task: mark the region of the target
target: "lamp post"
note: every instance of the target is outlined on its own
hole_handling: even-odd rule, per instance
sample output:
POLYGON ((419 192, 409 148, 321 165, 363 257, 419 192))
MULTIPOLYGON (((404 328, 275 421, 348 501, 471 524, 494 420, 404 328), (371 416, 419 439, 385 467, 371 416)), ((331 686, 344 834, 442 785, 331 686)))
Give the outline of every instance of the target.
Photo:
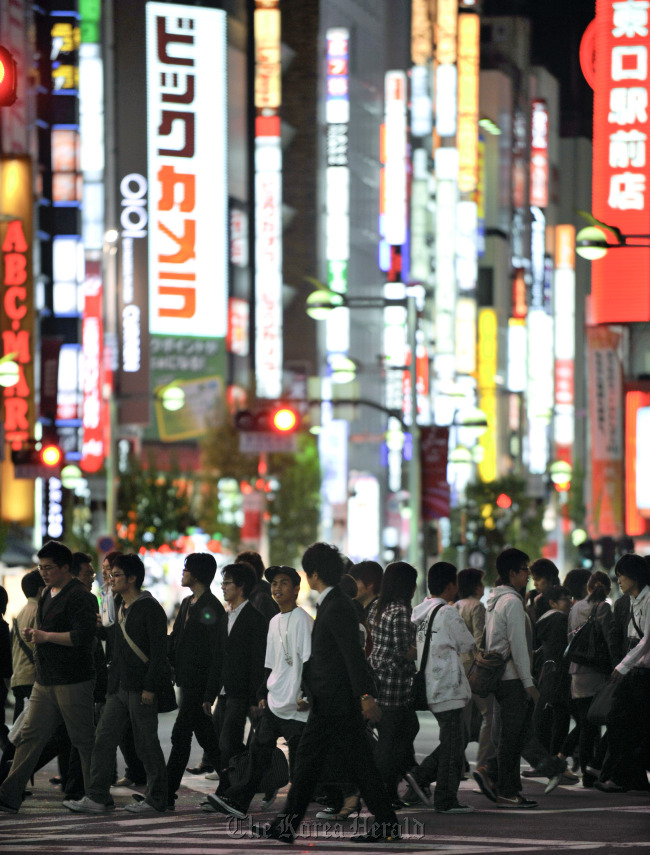
POLYGON ((650 248, 650 234, 624 234, 618 227, 607 224, 596 219, 590 212, 578 211, 581 216, 591 224, 579 231, 576 236, 576 253, 587 260, 597 260, 605 256, 609 250, 614 249, 650 248), (608 232, 614 242, 608 241, 608 232))
MULTIPOLYGON (((407 311, 407 342, 411 355, 409 367, 410 387, 409 412, 412 446, 410 464, 407 471, 409 498, 409 542, 408 555, 409 563, 417 567, 422 556, 419 547, 421 527, 421 489, 420 430, 417 420, 417 332, 418 314, 415 294, 407 292, 405 299, 395 299, 379 296, 353 297, 335 292, 325 287, 319 287, 307 297, 306 313, 314 320, 325 320, 333 309, 344 307, 351 309, 385 308, 393 306, 404 306, 407 311)), ((355 403, 364 403, 398 418, 404 425, 404 420, 393 411, 369 401, 361 401, 355 403)))

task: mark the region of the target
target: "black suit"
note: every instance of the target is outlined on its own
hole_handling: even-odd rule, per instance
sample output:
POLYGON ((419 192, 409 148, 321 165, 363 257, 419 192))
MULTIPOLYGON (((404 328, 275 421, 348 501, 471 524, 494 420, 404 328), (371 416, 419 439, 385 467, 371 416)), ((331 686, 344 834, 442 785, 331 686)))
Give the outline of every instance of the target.
POLYGON ((230 758, 244 750, 243 738, 246 718, 250 706, 257 705, 256 691, 264 678, 264 668, 268 620, 248 602, 242 607, 229 634, 227 618, 223 623, 221 631, 221 643, 223 651, 220 686, 226 693, 219 695, 217 705, 213 714, 213 719, 218 736, 221 756, 220 782, 216 792, 224 793, 230 785, 227 769, 230 758))
POLYGON ((312 708, 297 751, 294 776, 284 811, 274 822, 277 827, 288 822, 295 834, 307 809, 328 753, 332 750, 345 759, 350 781, 356 784, 370 811, 374 813, 377 823, 395 824, 397 820, 373 758, 365 734, 365 725, 361 712, 361 695, 373 692, 373 682, 359 642, 358 617, 351 601, 337 586, 328 592, 318 609, 312 635, 312 652, 306 667, 305 677, 312 699, 312 708))

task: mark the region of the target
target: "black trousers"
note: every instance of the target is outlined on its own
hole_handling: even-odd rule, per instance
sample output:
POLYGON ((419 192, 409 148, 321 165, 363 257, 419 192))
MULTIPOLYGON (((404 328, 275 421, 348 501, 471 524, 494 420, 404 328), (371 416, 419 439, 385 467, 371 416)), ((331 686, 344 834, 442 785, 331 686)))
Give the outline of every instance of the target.
POLYGON ((178 790, 190 756, 192 736, 196 735, 197 740, 206 753, 212 766, 218 770, 220 762, 219 742, 210 716, 203 711, 203 686, 196 688, 181 688, 182 697, 177 717, 171 735, 171 751, 167 762, 168 794, 171 801, 178 790))
POLYGON ((634 668, 629 674, 623 677, 614 702, 616 713, 607 728, 608 742, 608 752, 602 769, 601 780, 611 780, 623 788, 631 790, 648 790, 646 770, 650 764, 650 716, 648 712, 650 708, 650 669, 634 668))
POLYGON ((230 785, 228 771, 228 765, 231 757, 245 750, 244 739, 245 724, 249 708, 248 699, 240 698, 220 694, 213 716, 218 739, 218 743, 220 755, 219 782, 216 792, 224 795, 230 785))
POLYGON ((312 711, 306 724, 298 747, 292 784, 289 791, 284 811, 274 822, 278 824, 286 822, 297 832, 311 800, 323 766, 330 750, 345 758, 350 781, 356 785, 369 810, 374 814, 376 823, 395 825, 397 819, 365 735, 365 725, 360 711, 345 715, 324 715, 312 711))
POLYGON ((378 769, 391 800, 396 800, 398 783, 406 772, 410 770, 415 764, 413 742, 419 730, 419 723, 417 715, 413 709, 401 708, 382 708, 382 718, 377 724, 378 740, 374 752, 374 758, 378 769))

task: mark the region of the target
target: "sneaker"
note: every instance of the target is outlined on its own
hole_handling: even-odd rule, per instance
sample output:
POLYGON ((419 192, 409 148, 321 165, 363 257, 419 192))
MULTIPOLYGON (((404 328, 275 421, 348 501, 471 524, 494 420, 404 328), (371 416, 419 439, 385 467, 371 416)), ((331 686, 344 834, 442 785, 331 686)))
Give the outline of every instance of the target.
POLYGON ((570 786, 578 784, 581 780, 580 776, 576 775, 568 769, 562 774, 560 782, 562 786, 570 786))
POLYGON ((497 796, 496 801, 497 808, 514 809, 532 809, 538 807, 538 803, 535 801, 527 799, 520 795, 510 798, 501 796, 497 796))
POLYGON ((112 803, 108 804, 103 804, 95 801, 85 796, 79 800, 67 800, 63 801, 63 806, 74 812, 96 814, 108 812, 114 810, 116 806, 112 803))
POLYGON ((207 796, 207 801, 211 804, 216 812, 225 813, 240 819, 245 819, 248 813, 243 809, 233 800, 224 795, 211 794, 207 796))
POLYGON ((559 774, 549 777, 547 785, 545 789, 545 794, 549 794, 558 786, 562 779, 563 775, 562 774, 559 774))
POLYGON ((131 779, 126 776, 123 776, 115 781, 115 783, 111 786, 116 787, 124 787, 129 788, 134 786, 135 782, 131 779))
POLYGON ((457 804, 447 808, 440 808, 436 807, 435 810, 437 813, 446 814, 464 814, 474 812, 475 808, 471 806, 465 805, 457 804))
POLYGON ((275 790, 265 794, 262 801, 261 800, 260 809, 263 811, 269 810, 275 802, 277 795, 278 790, 275 790))
POLYGON ((219 781, 220 779, 219 773, 215 771, 213 771, 205 774, 205 779, 208 780, 215 781, 219 781))
POLYGON ((496 788, 493 783, 488 774, 487 768, 482 766, 483 767, 477 767, 473 774, 474 779, 478 785, 482 794, 492 802, 496 802, 497 798, 496 792, 496 788))
POLYGON ((0 812, 8 813, 13 814, 18 814, 18 808, 12 806, 7 803, 0 801, 0 812))
MULTIPOLYGON (((422 802, 420 798, 410 785, 409 785, 402 795, 401 799, 404 805, 408 807, 416 806, 422 804, 422 802)), ((422 787, 423 790, 430 799, 431 796, 429 787, 422 787)))
POLYGON ((416 780, 412 772, 408 772, 403 776, 409 786, 423 804, 430 807, 433 806, 433 802, 431 798, 430 789, 427 785, 421 786, 416 780))
POLYGON ((216 808, 210 801, 206 800, 200 803, 200 807, 203 812, 218 812, 216 808))
POLYGON ((123 808, 127 811, 138 814, 145 813, 160 813, 164 812, 157 809, 143 799, 127 805, 123 808))

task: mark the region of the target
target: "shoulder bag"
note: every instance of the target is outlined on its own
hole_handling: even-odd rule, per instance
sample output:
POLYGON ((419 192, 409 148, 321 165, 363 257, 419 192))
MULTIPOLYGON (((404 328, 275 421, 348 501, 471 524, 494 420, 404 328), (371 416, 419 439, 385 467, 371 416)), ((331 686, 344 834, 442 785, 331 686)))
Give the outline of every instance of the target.
POLYGON ((470 687, 473 693, 483 698, 487 697, 495 692, 502 678, 507 663, 511 657, 510 653, 505 659, 500 653, 485 651, 486 635, 486 630, 484 630, 481 647, 477 652, 468 672, 467 676, 470 687))
POLYGON ((588 666, 605 673, 611 672, 612 664, 607 643, 596 615, 599 603, 596 603, 586 622, 571 633, 569 642, 564 653, 564 660, 572 663, 588 666))
POLYGON ((426 634, 424 647, 419 670, 414 677, 413 686, 414 709, 417 711, 428 711, 429 707, 427 697, 425 671, 426 665, 428 660, 432 627, 437 612, 446 604, 442 603, 434 609, 429 620, 426 634))
MULTIPOLYGON (((287 759, 282 749, 275 745, 272 750, 270 761, 258 786, 257 792, 269 793, 286 786, 289 780, 289 769, 287 759)), ((228 766, 228 773, 230 785, 235 788, 247 784, 249 779, 249 769, 251 760, 250 753, 250 746, 256 735, 260 725, 259 721, 251 721, 251 725, 246 746, 246 750, 231 757, 228 766)))
POLYGON ((28 659, 31 664, 34 664, 34 655, 31 649, 27 645, 21 636, 17 621, 14 617, 12 623, 14 636, 15 636, 21 649, 28 659))
MULTIPOLYGON (((174 687, 171 677, 171 669, 168 661, 166 658, 158 690, 156 692, 158 703, 158 712, 165 713, 177 709, 177 705, 174 687)), ((126 620, 121 609, 118 622, 125 640, 131 649, 135 654, 144 664, 148 664, 149 659, 146 655, 127 633, 125 626, 126 620)))

